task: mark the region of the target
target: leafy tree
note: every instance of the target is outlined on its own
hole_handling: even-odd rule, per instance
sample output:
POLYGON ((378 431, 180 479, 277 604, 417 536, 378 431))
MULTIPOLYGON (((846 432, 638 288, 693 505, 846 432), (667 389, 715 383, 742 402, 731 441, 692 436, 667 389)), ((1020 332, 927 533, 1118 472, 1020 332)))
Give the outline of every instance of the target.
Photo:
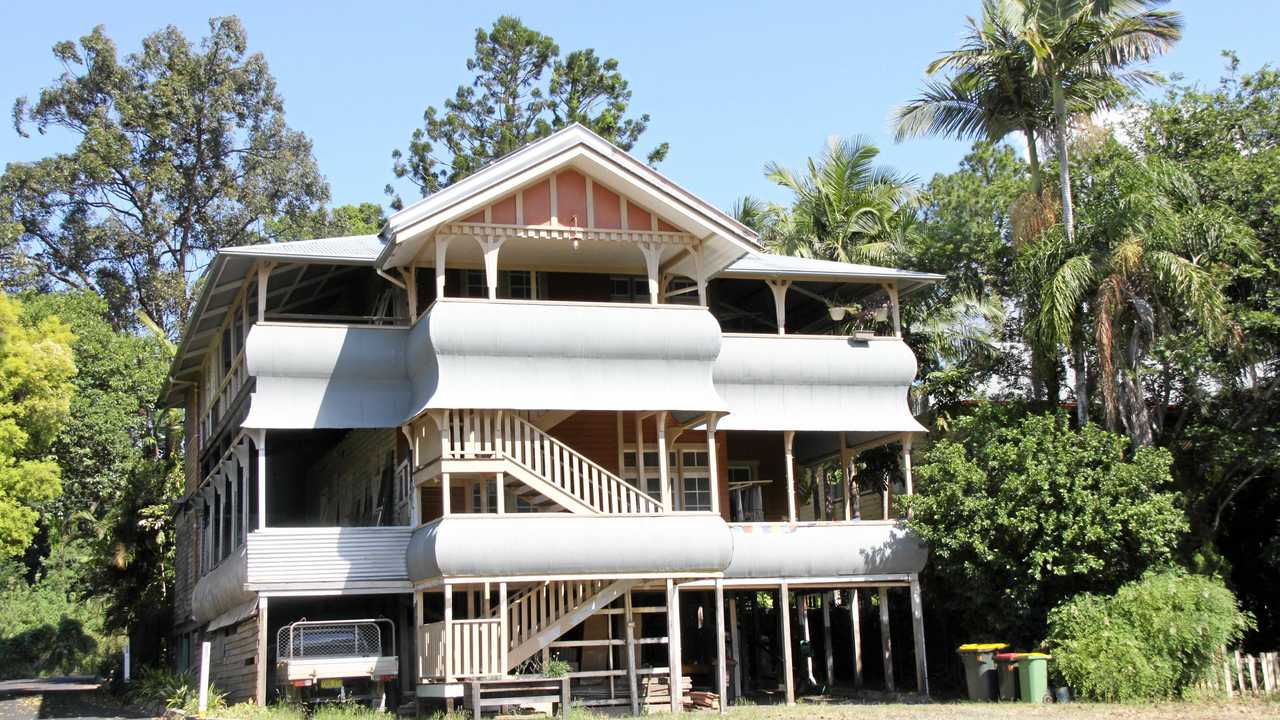
POLYGON ((905 238, 897 231, 914 221, 914 209, 909 205, 913 197, 910 179, 875 163, 880 150, 862 138, 844 139, 832 137, 818 159, 808 159, 805 171, 799 174, 774 162, 766 164, 765 171, 767 178, 793 193, 792 203, 785 216, 776 220, 770 250, 780 253, 850 262, 887 263, 905 250, 905 238))
POLYGON ((1140 448, 1128 459, 1126 440, 1092 425, 1072 431, 1062 415, 1035 414, 983 405, 973 415, 957 420, 953 432, 928 449, 916 472, 918 495, 904 499, 913 513, 908 523, 930 546, 931 561, 926 572, 932 585, 931 596, 943 606, 953 627, 968 626, 978 636, 1009 642, 1037 642, 1043 637, 1048 610, 1079 592, 1110 592, 1153 567, 1169 563, 1187 523, 1171 487, 1169 452, 1158 448, 1140 448), (973 618, 981 618, 981 627, 974 627, 973 618))
POLYGON ((379 233, 386 219, 381 206, 375 203, 362 203, 357 205, 344 205, 331 209, 319 208, 312 212, 273 220, 266 224, 268 234, 273 240, 282 242, 287 241, 355 235, 373 235, 379 233))
MULTIPOLYGON (((144 38, 140 51, 122 58, 101 26, 78 41, 57 43, 52 52, 68 69, 32 103, 20 97, 14 105, 15 128, 23 135, 32 124, 40 133, 54 127, 77 138, 75 149, 31 163, 10 163, 0 181, 0 253, 62 286, 93 289, 107 299, 117 325, 129 325, 132 313, 143 313, 175 338, 192 298, 193 280, 210 250, 260 241, 263 221, 309 212, 328 198, 328 189, 316 166, 308 138, 285 125, 283 103, 263 56, 247 52, 247 36, 238 18, 227 17, 210 20, 210 34, 196 46, 172 26, 144 38)), ((32 280, 29 272, 16 279, 32 280)))
MULTIPOLYGON (((424 113, 425 126, 414 131, 406 151, 392 151, 394 176, 411 180, 424 197, 481 169, 484 165, 560 128, 578 122, 626 150, 632 149, 647 127, 650 116, 626 117, 632 94, 614 59, 601 60, 592 48, 571 52, 562 59, 555 40, 524 25, 517 17, 499 16, 490 29, 476 28, 475 55, 467 61, 467 70, 475 74, 469 85, 460 85, 452 98, 443 101, 443 112, 432 105, 424 113)), ((649 164, 659 163, 669 149, 665 142, 648 153, 649 164)), ((389 184, 386 189, 397 209, 403 204, 389 184)))
POLYGON ((18 302, 0 292, 0 557, 21 554, 33 539, 38 515, 36 506, 53 499, 60 493, 60 467, 50 451, 68 415, 73 388, 71 381, 76 371, 70 347, 72 336, 68 326, 52 316, 30 325, 22 323, 22 308, 18 302))
POLYGON ((1202 204, 1229 207, 1257 238, 1258 253, 1238 257, 1216 269, 1229 302, 1227 323, 1238 328, 1227 342, 1211 340, 1194 331, 1176 333, 1153 345, 1151 369, 1144 374, 1162 435, 1156 439, 1175 453, 1175 475, 1186 500, 1193 533, 1186 552, 1190 563, 1224 575, 1258 623, 1245 642, 1256 651, 1268 649, 1280 630, 1280 615, 1274 602, 1280 582, 1280 383, 1280 204, 1275 203, 1280 187, 1280 72, 1266 66, 1244 73, 1233 53, 1226 53, 1227 69, 1216 87, 1177 83, 1162 97, 1130 113, 1124 129, 1139 153, 1174 163, 1194 180, 1202 204), (1158 417, 1167 407, 1170 415, 1166 421, 1158 417))
POLYGON ((1108 427, 1116 431, 1122 425, 1135 446, 1152 444, 1155 431, 1141 374, 1155 341, 1180 329, 1193 328, 1212 341, 1227 332, 1227 303, 1216 266, 1253 253, 1253 237, 1229 210, 1202 203, 1193 180, 1175 164, 1158 158, 1136 159, 1108 137, 1090 174, 1077 243, 1058 233, 1046 233, 1024 253, 1023 264, 1040 287, 1040 301, 1029 331, 1033 342, 1050 347, 1070 343, 1085 321, 1078 311, 1087 298, 1095 311, 1094 331, 1101 389, 1108 427))
POLYGON ((168 370, 169 353, 158 337, 117 331, 111 326, 107 301, 89 290, 57 293, 29 294, 24 297, 24 315, 32 324, 54 316, 66 323, 74 334, 71 349, 78 372, 73 380, 74 391, 67 419, 51 446, 61 471, 63 494, 47 507, 62 537, 94 537, 97 525, 127 490, 130 476, 141 459, 143 446, 177 442, 177 438, 163 437, 169 430, 154 403, 168 370))
POLYGON ((928 81, 920 95, 894 111, 895 137, 897 141, 926 134, 996 142, 1013 133, 1021 133, 1027 143, 1032 194, 1037 198, 1041 197, 1043 186, 1037 139, 1049 126, 1051 100, 1047 85, 1034 75, 1032 52, 1015 32, 997 0, 984 0, 981 21, 968 17, 968 28, 961 48, 947 52, 928 66, 926 72, 931 76, 944 71, 953 71, 946 79, 928 81))
POLYGON ((1182 23, 1180 13, 1152 9, 1166 0, 1003 0, 1002 15, 1032 53, 1031 71, 1049 86, 1052 102, 1053 126, 1058 159, 1063 225, 1069 240, 1074 238, 1075 227, 1068 149, 1069 111, 1080 112, 1080 106, 1069 107, 1068 97, 1076 101, 1093 99, 1092 110, 1104 107, 1124 96, 1121 87, 1139 87, 1156 82, 1158 75, 1130 67, 1164 52, 1180 39, 1182 23))

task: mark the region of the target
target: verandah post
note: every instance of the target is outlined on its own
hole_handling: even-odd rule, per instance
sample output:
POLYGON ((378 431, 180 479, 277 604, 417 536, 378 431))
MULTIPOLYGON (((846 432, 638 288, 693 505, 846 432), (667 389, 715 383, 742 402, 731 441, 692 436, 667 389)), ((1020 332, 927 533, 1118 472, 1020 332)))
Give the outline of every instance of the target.
POLYGON ((788 517, 788 521, 792 523, 797 522, 795 495, 794 459, 793 455, 794 431, 784 431, 785 465, 787 485, 788 517))
POLYGON ((717 579, 715 583, 714 599, 715 603, 715 622, 717 662, 717 690, 719 694, 719 714, 725 714, 728 696, 727 685, 726 650, 725 624, 724 613, 724 597, 723 580, 717 579))
POLYGON ((884 666, 885 689, 891 692, 895 690, 893 670, 888 595, 888 588, 881 586, 878 590, 879 594, 879 610, 883 668, 884 666))
POLYGON ((672 579, 667 579, 668 658, 670 709, 672 713, 678 713, 682 711, 682 691, 681 686, 682 668, 680 610, 679 589, 672 579))
POLYGON ((788 584, 784 582, 780 584, 779 597, 779 605, 778 610, 781 621, 782 631, 782 642, 785 682, 785 697, 787 705, 795 705, 795 691, 793 661, 791 642, 790 603, 790 594, 788 584))
POLYGON ((669 473, 669 463, 666 440, 666 433, 667 411, 656 412, 656 425, 660 484, 663 507, 666 512, 672 512, 674 508, 669 473))
POLYGON ((923 618, 922 599, 918 573, 910 573, 910 595, 913 624, 913 634, 918 692, 925 697, 929 695, 923 618))
POLYGON ((861 688, 863 684, 863 666, 860 625, 860 591, 854 587, 850 592, 850 613, 851 619, 854 684, 855 688, 861 688))
POLYGON ((632 716, 638 716, 640 712, 637 677, 635 633, 631 590, 629 588, 624 595, 624 625, 626 660, 626 669, 632 716))

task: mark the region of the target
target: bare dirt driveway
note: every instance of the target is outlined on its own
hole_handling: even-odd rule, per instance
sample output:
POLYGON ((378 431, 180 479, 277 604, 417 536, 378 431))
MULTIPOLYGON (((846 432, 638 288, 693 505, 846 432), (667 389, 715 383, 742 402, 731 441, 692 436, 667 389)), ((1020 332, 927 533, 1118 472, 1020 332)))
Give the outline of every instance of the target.
POLYGON ((48 718, 82 718, 98 720, 122 720, 130 718, 143 718, 147 715, 120 703, 102 690, 96 679, 83 677, 64 677, 56 678, 0 681, 0 720, 32 720, 48 718))

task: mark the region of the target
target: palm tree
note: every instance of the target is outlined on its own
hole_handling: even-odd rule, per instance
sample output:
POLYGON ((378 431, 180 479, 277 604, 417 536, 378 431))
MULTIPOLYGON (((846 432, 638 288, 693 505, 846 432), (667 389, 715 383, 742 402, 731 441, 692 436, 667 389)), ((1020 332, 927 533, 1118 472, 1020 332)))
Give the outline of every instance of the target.
POLYGON ((1037 314, 1030 322, 1033 341, 1052 346, 1069 343, 1084 327, 1078 310, 1088 298, 1096 312, 1093 326, 1107 426, 1116 431, 1122 425, 1136 447, 1153 442, 1153 425, 1147 409, 1141 375, 1151 347, 1159 337, 1180 329, 1195 329, 1210 337, 1220 337, 1227 326, 1227 302, 1212 267, 1237 253, 1254 253, 1253 241, 1237 220, 1201 204, 1194 181, 1173 163, 1153 158, 1122 157, 1094 173, 1078 239, 1069 241, 1063 233, 1047 233, 1028 249, 1021 261, 1026 271, 1042 280, 1037 314))
POLYGON ((1152 9, 1168 0, 999 0, 1001 16, 1031 52, 1031 74, 1047 83, 1051 97, 1055 140, 1058 159, 1063 224, 1068 240, 1074 237, 1074 208, 1072 203, 1067 141, 1069 108, 1073 101, 1092 99, 1090 110, 1097 110, 1115 103, 1125 95, 1125 91, 1159 82, 1159 76, 1149 71, 1128 68, 1165 52, 1181 38, 1182 16, 1177 12, 1152 9))
POLYGON ((910 324, 911 334, 921 338, 923 348, 933 365, 940 368, 963 366, 974 362, 991 360, 1000 353, 1000 334, 1005 318, 1005 308, 999 296, 991 293, 979 295, 966 291, 962 291, 919 314, 921 318, 910 324))
POLYGON ((773 252, 843 261, 887 264, 902 247, 903 237, 898 231, 903 223, 914 217, 912 180, 874 162, 880 150, 862 138, 844 139, 832 137, 817 160, 809 158, 804 174, 798 174, 776 163, 767 164, 764 171, 769 179, 794 193, 790 211, 777 214, 766 246, 773 252))
POLYGON ((1033 54, 1004 17, 996 0, 984 0, 981 22, 968 17, 968 30, 960 48, 946 52, 926 68, 927 74, 934 75, 942 71, 953 71, 947 79, 928 81, 920 95, 894 111, 895 141, 926 135, 938 135, 962 139, 986 139, 996 143, 1012 133, 1021 133, 1027 145, 1033 192, 1038 199, 1044 188, 1036 136, 1049 126, 1051 101, 1048 85, 1032 72, 1033 54))

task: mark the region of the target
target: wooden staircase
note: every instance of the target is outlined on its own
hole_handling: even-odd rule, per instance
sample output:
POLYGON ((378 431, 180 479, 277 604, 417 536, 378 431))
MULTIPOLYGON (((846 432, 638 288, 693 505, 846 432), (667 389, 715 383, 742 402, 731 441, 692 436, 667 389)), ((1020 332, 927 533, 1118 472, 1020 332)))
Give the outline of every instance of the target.
POLYGON ((484 617, 426 624, 419 627, 420 677, 449 678, 490 678, 504 676, 592 615, 602 610, 630 589, 635 580, 591 580, 587 581, 547 581, 533 584, 517 593, 508 601, 505 624, 501 607, 492 608, 484 617))
MULTIPOLYGON (((585 581, 549 581, 536 584, 516 594, 508 603, 507 627, 509 636, 507 656, 507 671, 513 669, 597 612, 604 609, 631 588, 635 581, 623 580, 611 582, 604 580, 585 581)), ((493 609, 491 617, 499 617, 500 609, 493 609)))
POLYGON ((506 471, 531 490, 572 513, 621 515, 662 513, 662 504, 630 483, 596 463, 514 412, 478 410, 452 410, 443 412, 442 460, 504 460, 508 466, 506 471))

